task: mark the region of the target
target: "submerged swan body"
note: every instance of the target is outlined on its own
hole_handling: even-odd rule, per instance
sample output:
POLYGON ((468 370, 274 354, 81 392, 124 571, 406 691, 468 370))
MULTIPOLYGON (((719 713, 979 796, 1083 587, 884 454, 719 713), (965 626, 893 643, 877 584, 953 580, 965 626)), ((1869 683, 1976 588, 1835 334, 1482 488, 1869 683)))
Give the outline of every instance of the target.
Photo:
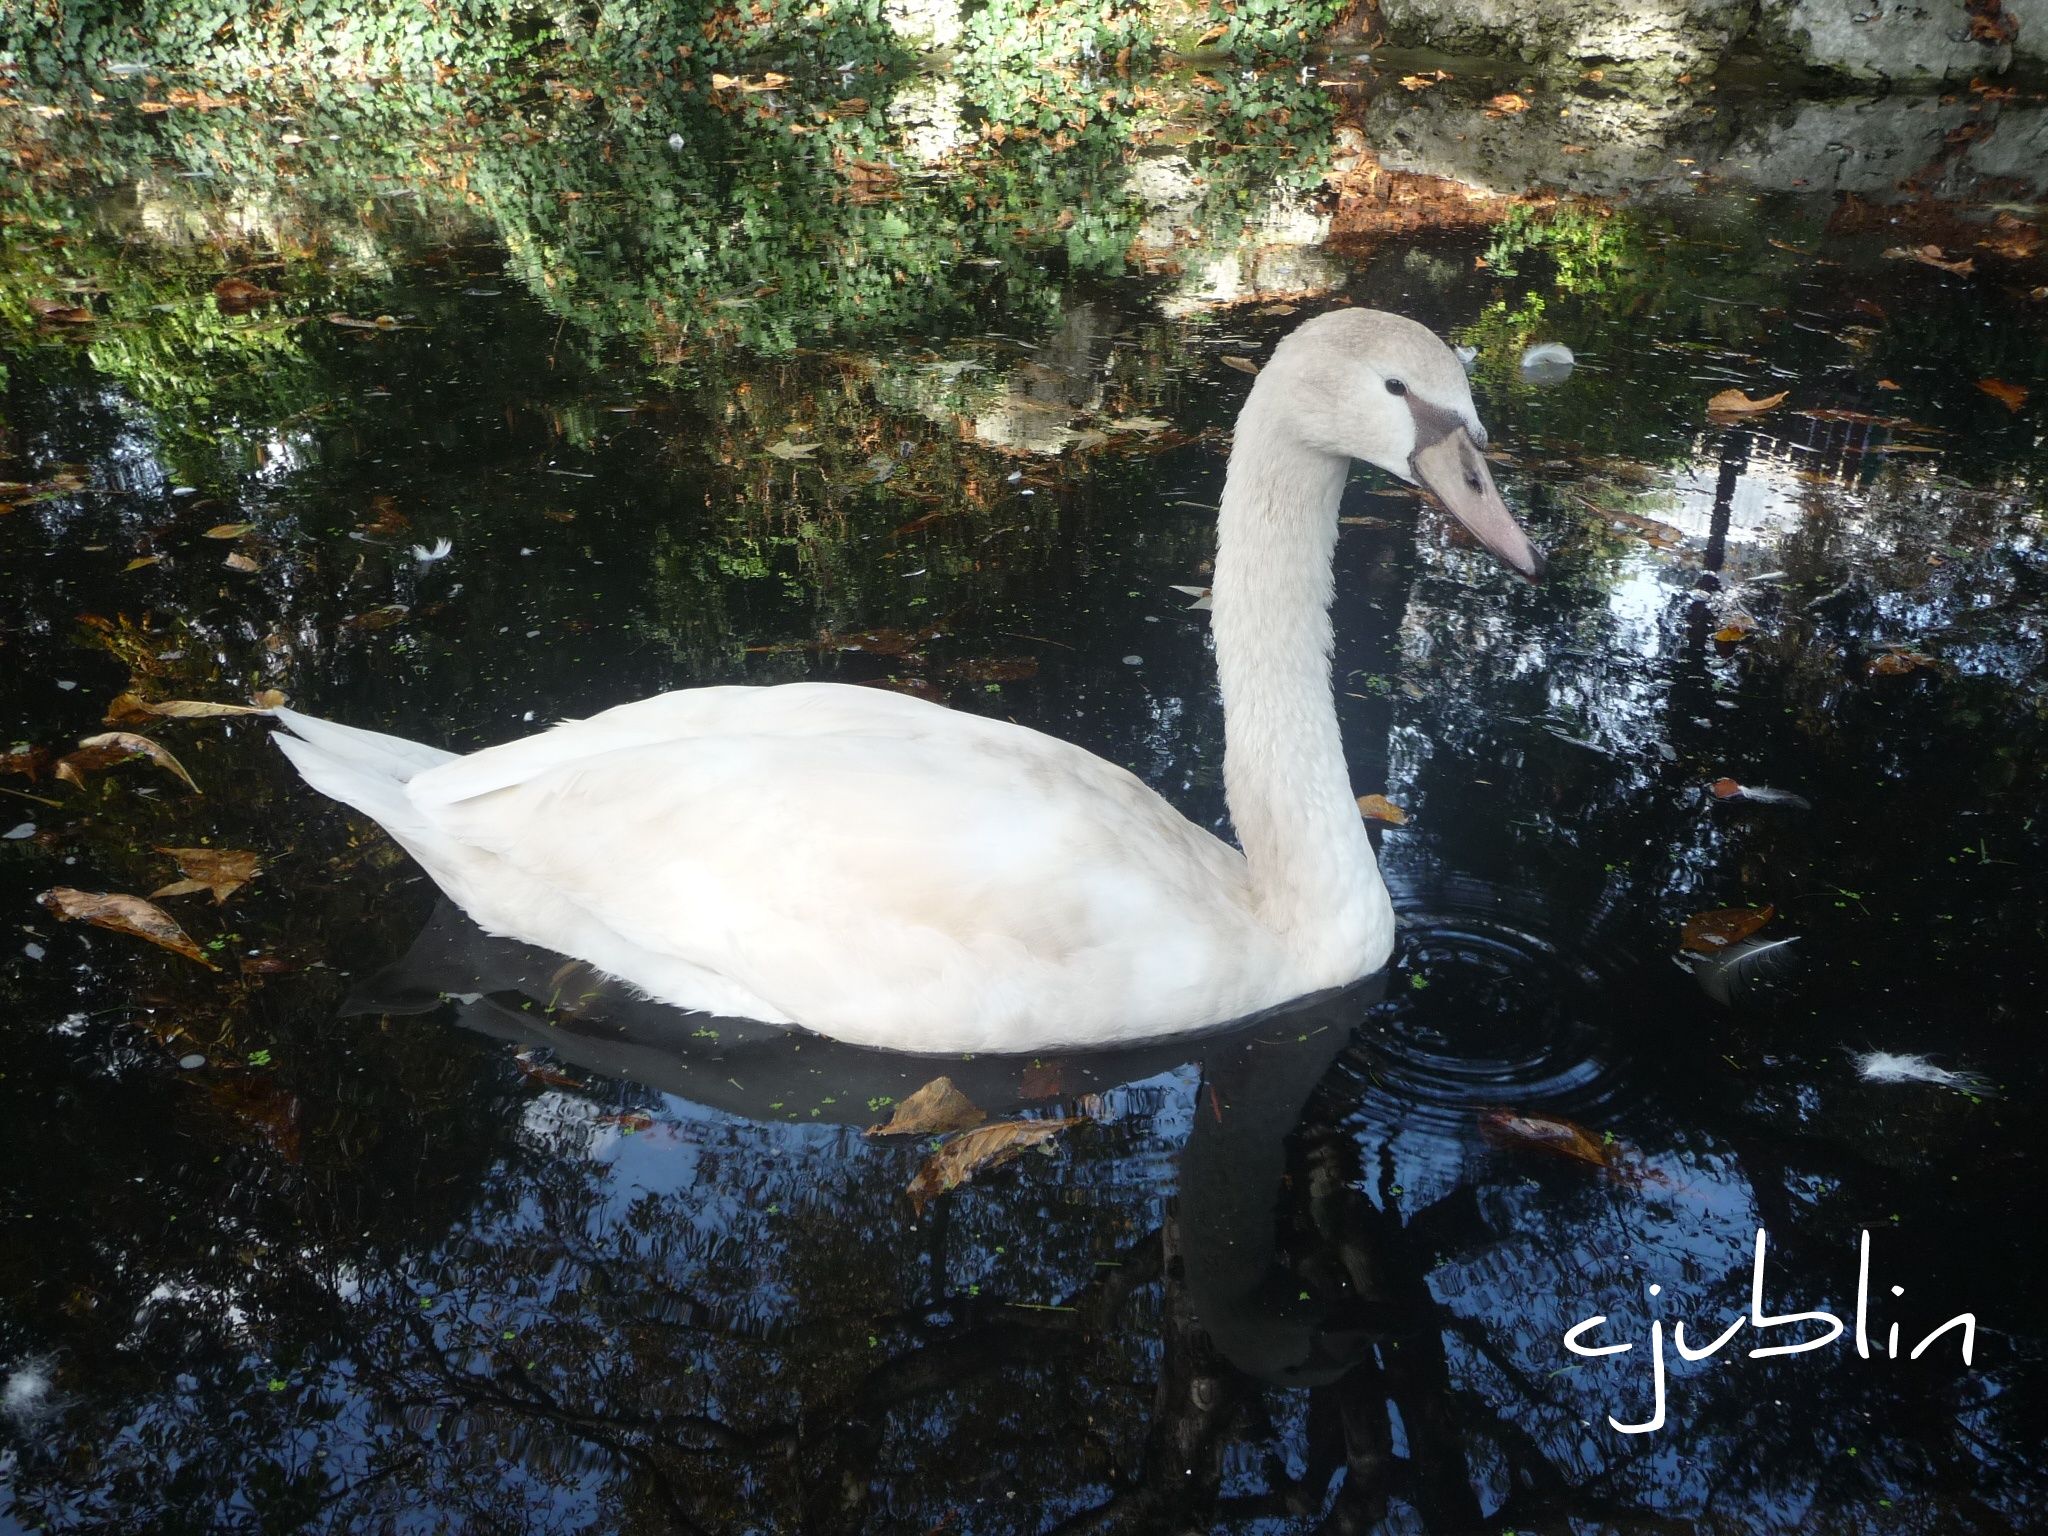
POLYGON ((915 1051, 1012 1051, 1106 1045, 1220 1024, 1372 973, 1391 953, 1394 916, 1349 784, 1330 686, 1332 564, 1340 493, 1353 457, 1428 486, 1503 561, 1531 576, 1542 563, 1501 504, 1478 448, 1484 443, 1461 365, 1431 332, 1394 316, 1347 309, 1306 322, 1278 346, 1241 413, 1221 509, 1211 615, 1226 719, 1226 792, 1242 852, 1192 824, 1130 773, 1053 736, 878 690, 824 683, 677 690, 464 757, 281 709, 278 741, 310 785, 376 819, 484 929, 574 955, 672 1005, 811 1029, 856 1044, 915 1051))

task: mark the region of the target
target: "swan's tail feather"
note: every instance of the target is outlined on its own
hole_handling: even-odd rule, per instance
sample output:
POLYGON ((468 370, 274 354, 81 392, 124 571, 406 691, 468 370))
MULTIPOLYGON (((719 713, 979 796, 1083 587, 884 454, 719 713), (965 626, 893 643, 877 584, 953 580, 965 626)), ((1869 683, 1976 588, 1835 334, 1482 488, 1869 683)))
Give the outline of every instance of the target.
MULTIPOLYGON (((405 782, 417 773, 454 759, 455 754, 394 736, 330 722, 282 707, 274 709, 274 717, 298 738, 331 759, 369 773, 405 782)), ((279 745, 284 746, 289 738, 279 738, 279 745)), ((291 754, 295 763, 301 762, 299 755, 291 754)))

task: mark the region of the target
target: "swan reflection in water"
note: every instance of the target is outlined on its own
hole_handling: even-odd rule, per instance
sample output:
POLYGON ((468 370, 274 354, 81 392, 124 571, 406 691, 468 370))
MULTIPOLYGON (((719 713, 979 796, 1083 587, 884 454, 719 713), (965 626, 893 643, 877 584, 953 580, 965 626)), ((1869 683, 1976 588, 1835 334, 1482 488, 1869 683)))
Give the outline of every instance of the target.
MULTIPOLYGON (((1351 1138, 1330 1126, 1296 1137, 1305 1107, 1385 989, 1386 974, 1236 1028, 1122 1051, 1042 1057, 914 1057, 866 1050, 774 1026, 689 1014, 641 999, 550 952, 487 936, 445 901, 403 959, 359 985, 346 1004, 351 1014, 420 1015, 447 1009, 462 1027, 523 1049, 544 1048, 555 1066, 632 1083, 762 1125, 835 1123, 865 1128, 887 1114, 872 1108, 943 1074, 992 1118, 1036 1112, 1174 1074, 1197 1080, 1172 1200, 1156 1243, 1141 1244, 1120 1289, 1166 1280, 1164 1351, 1148 1463, 1213 1460, 1257 1386, 1332 1386, 1360 1373, 1371 1380, 1339 1391, 1338 1438, 1323 1449, 1354 1469, 1346 1499, 1384 1506, 1389 1472, 1426 1466, 1440 1487, 1423 1499, 1443 1517, 1477 1513, 1442 1394, 1449 1387, 1439 1328, 1418 1261, 1434 1240, 1428 1228, 1409 1235, 1360 1193, 1351 1138), (1346 1238, 1336 1255, 1291 1254, 1281 1237, 1305 1187, 1320 1221, 1341 1209, 1346 1238), (1409 1454, 1396 1459, 1387 1402, 1399 1403, 1409 1454)), ((1191 1491, 1175 1479, 1123 1489, 1109 1500, 1117 1518, 1176 1510, 1191 1491)), ((926 1224, 946 1221, 943 1199, 926 1224)))
POLYGON ((542 1157, 492 1175, 495 1193, 438 1253, 480 1314, 523 1312, 550 1381, 505 1380, 502 1362, 393 1361, 389 1379, 601 1459, 708 1528, 917 1529, 995 1486, 1039 1501, 991 1530, 1236 1529, 1276 1518, 1295 1530, 1518 1528, 1602 1508, 1633 1515, 1701 1500, 1729 1477, 1755 1476, 1750 1501, 1776 1504, 1772 1469, 1809 1466, 1815 1440, 1851 1433, 1865 1448, 1926 1434, 1929 1400, 1957 1384, 1858 1378, 1853 1357, 1800 1363, 1807 1413, 1797 1422, 1758 1419, 1756 1370, 1718 1359, 1673 1378, 1672 1423, 1642 1455, 1601 1423, 1647 1416, 1643 1373, 1615 1360, 1581 1367, 1560 1346, 1565 1329, 1594 1312, 1612 1313, 1614 1338, 1643 1337, 1650 1280, 1707 1336, 1738 1303, 1755 1225, 1772 1226, 1774 1278, 1804 1297, 1840 1271, 1840 1234, 1793 1220, 1789 1194, 1817 1175, 1870 1178, 1809 1143, 1797 1161, 1709 1104, 1676 1115, 1605 1059, 1586 1012, 1614 990, 1508 925, 1500 898, 1463 892, 1467 917, 1414 914, 1396 971, 1225 1031, 1111 1053, 916 1058, 646 1003, 552 953, 488 937, 444 903, 403 960, 359 985, 351 1012, 451 1016, 466 1029, 514 1046, 590 1127, 621 1100, 657 1111, 648 1134, 608 1142, 609 1171, 543 1137, 542 1157), (913 1213, 899 1193, 928 1143, 862 1144, 847 1134, 942 1073, 992 1118, 1092 1110, 1098 1123, 1068 1132, 1057 1173, 1029 1158, 913 1213), (1636 1144, 1631 1176, 1485 1147, 1474 1132, 1478 1108, 1503 1101, 1619 1127, 1636 1144))

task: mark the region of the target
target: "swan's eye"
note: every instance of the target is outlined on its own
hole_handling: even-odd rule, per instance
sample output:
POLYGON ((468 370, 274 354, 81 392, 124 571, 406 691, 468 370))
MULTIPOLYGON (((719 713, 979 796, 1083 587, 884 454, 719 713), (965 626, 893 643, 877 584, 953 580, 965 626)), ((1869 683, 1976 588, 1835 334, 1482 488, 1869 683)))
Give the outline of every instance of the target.
POLYGON ((1471 490, 1478 491, 1482 489, 1482 483, 1477 474, 1468 472, 1465 478, 1466 484, 1471 490))
POLYGON ((1408 388, 1402 380, 1389 378, 1385 382, 1385 387, 1390 394, 1397 396, 1404 396, 1408 388))

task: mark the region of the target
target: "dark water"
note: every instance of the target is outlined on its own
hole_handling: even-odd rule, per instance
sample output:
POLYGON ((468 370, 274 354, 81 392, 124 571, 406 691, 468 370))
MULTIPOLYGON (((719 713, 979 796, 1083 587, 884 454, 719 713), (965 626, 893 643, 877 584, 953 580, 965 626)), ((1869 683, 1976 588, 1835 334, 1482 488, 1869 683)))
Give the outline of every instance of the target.
MULTIPOLYGON (((163 114, 10 115, 0 519, 0 987, 0 1530, 2020 1531, 2048 1521, 2039 1219, 2048 620, 2039 187, 1972 154, 1933 98, 1814 106, 1955 150, 1937 176, 1851 185, 1854 154, 1776 95, 1673 118, 1701 139, 1534 148, 1531 176, 1609 200, 1323 231, 1317 183, 1365 142, 1389 161, 1515 126, 1360 71, 1347 93, 1280 77, 1194 91, 1176 133, 1056 149, 1021 142, 918 170, 881 106, 819 123, 912 170, 803 189, 828 156, 676 150, 522 99, 455 182, 434 101, 378 96, 163 114), (1130 766, 1201 822, 1222 826, 1221 730, 1199 590, 1242 370, 1302 316, 1341 302, 1395 308, 1469 344, 1502 489, 1552 556, 1543 587, 1516 584, 1376 475, 1355 476, 1338 556, 1337 687, 1355 784, 1408 811, 1379 841, 1405 930, 1387 976, 1246 1032, 1118 1058, 945 1061, 880 1056, 634 1004, 552 958, 481 940, 380 835, 304 789, 248 719, 126 720, 174 753, 200 791, 143 762, 52 773, 116 698, 239 700, 273 687, 311 711, 462 748, 669 686, 819 677, 905 688, 1048 730, 1130 766), (904 1190, 930 1149, 858 1134, 941 1070, 989 1112, 1084 1116, 1049 1146, 915 1212, 904 1190), (161 897, 216 968, 39 909, 52 886, 149 895, 195 846, 255 853, 262 873, 227 897, 161 897), (1838 1313, 1850 1331, 1814 1352, 1749 1358, 1807 1323, 1669 1367, 1665 1424, 1649 1434, 1652 1325, 1710 1341, 1746 1310, 1757 1230, 1769 1230, 1766 1311, 1838 1313), (1680 955, 1692 913, 1769 904, 1746 960, 1680 955), (1856 1054, 1925 1053, 1964 1084, 1866 1081, 1856 1054), (1525 382, 1516 360, 1536 340, 1576 350, 1568 380, 1525 382), (1625 1356, 1568 1354, 1565 1330, 1597 1314, 1625 1356), (1868 1359, 1853 1347, 1860 1233, 1869 1232, 1868 1359), (1767 414, 1709 420, 1709 395, 1789 396, 1767 414), (213 297, 228 275, 279 293, 243 316, 213 297), (1883 254, 1933 242, 1968 275, 1883 254), (1717 778, 1799 799, 1717 799, 1717 778)), ((2027 103, 1973 105, 2031 134, 2027 103)))

